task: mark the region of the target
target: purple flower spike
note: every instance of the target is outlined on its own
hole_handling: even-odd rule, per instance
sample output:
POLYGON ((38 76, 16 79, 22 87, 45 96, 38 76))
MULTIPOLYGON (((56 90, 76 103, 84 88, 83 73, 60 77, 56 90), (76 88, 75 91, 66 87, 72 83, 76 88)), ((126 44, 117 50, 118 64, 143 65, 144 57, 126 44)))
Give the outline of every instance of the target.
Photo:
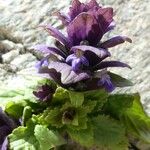
POLYGON ((112 47, 125 42, 126 41, 132 43, 131 39, 125 36, 117 36, 103 42, 101 40, 104 34, 110 31, 115 27, 115 23, 113 17, 113 9, 110 7, 104 7, 96 2, 96 0, 91 0, 87 3, 82 3, 78 0, 73 0, 68 14, 64 14, 57 12, 54 14, 61 20, 67 31, 67 36, 65 36, 58 30, 49 25, 43 26, 47 31, 52 36, 56 39, 55 46, 57 48, 43 45, 34 48, 43 52, 46 56, 39 64, 39 73, 46 74, 48 78, 53 79, 56 83, 65 88, 79 89, 80 86, 86 88, 80 90, 91 90, 105 87, 104 88, 109 92, 113 91, 115 87, 112 83, 113 77, 108 75, 107 67, 124 67, 131 68, 130 66, 124 63, 117 61, 105 61, 106 58, 112 56, 108 50, 108 49, 112 47), (99 72, 103 71, 104 69, 106 72, 104 76, 94 76, 99 72))

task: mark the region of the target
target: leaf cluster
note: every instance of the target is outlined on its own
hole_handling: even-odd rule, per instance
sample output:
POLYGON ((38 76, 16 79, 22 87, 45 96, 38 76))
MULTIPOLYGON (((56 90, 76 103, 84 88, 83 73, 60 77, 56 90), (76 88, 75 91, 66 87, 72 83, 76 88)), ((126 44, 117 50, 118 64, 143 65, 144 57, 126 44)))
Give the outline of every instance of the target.
MULTIPOLYGON (((108 94, 104 89, 83 92, 79 92, 67 90, 61 87, 57 87, 52 100, 49 105, 42 103, 36 100, 36 99, 30 91, 33 91, 36 86, 26 89, 26 91, 20 90, 1 91, 0 95, 0 99, 7 100, 7 105, 5 102, 5 112, 10 116, 21 121, 22 126, 17 128, 8 136, 9 140, 9 150, 16 150, 26 149, 35 150, 47 150, 59 147, 59 146, 70 143, 70 141, 74 141, 84 147, 88 149, 94 146, 96 149, 113 150, 127 150, 130 143, 130 136, 134 139, 139 139, 142 141, 150 144, 150 118, 146 114, 143 109, 142 105, 140 101, 140 97, 138 93, 132 94, 108 94)), ((115 75, 111 74, 114 78, 117 83, 123 85, 123 79, 121 78, 117 79, 115 75)), ((38 82, 38 85, 48 82, 46 80, 38 82)))

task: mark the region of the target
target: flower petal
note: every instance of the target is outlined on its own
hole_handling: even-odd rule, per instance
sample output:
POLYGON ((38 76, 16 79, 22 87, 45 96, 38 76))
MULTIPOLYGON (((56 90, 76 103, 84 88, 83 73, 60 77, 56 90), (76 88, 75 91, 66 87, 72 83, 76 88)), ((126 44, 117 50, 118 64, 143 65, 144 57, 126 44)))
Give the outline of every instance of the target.
POLYGON ((42 25, 39 27, 44 27, 48 32, 50 35, 57 39, 65 45, 69 47, 70 46, 70 42, 69 41, 58 29, 54 28, 50 25, 42 25))
POLYGON ((68 47, 67 49, 67 47, 57 40, 55 40, 54 45, 65 54, 68 55, 69 49, 68 47))
POLYGON ((98 57, 102 58, 108 55, 109 52, 106 50, 101 48, 97 48, 90 46, 85 45, 81 45, 79 46, 73 46, 71 49, 71 51, 76 52, 78 50, 80 50, 84 52, 89 51, 95 53, 98 57))
POLYGON ((73 71, 71 66, 70 66, 65 63, 56 62, 52 62, 48 67, 50 69, 55 69, 57 73, 58 72, 61 73, 61 82, 64 84, 72 84, 82 80, 86 79, 90 77, 88 73, 84 72, 81 72, 77 73, 73 71))
POLYGON ((104 86, 105 90, 109 92, 112 92, 115 88, 114 84, 111 82, 110 76, 106 74, 107 75, 103 75, 99 81, 98 84, 100 86, 104 86))
POLYGON ((40 100, 44 102, 46 102, 51 101, 52 97, 55 92, 56 87, 54 87, 51 85, 46 84, 41 86, 36 90, 38 91, 33 91, 33 94, 40 100))
POLYGON ((117 36, 115 37, 114 37, 104 42, 100 45, 100 47, 107 48, 113 47, 117 45, 125 42, 126 41, 130 43, 132 43, 132 40, 129 38, 125 36, 117 36))
POLYGON ((69 15, 71 20, 72 20, 78 15, 83 12, 87 11, 86 6, 86 5, 82 3, 78 0, 72 0, 72 4, 70 8, 70 10, 68 14, 69 15))
POLYGON ((95 12, 95 15, 99 23, 101 30, 101 31, 103 34, 107 32, 108 30, 108 28, 113 21, 113 9, 110 7, 106 7, 108 8, 99 8, 98 11, 95 12))
POLYGON ((72 59, 76 59, 78 57, 74 54, 69 55, 66 59, 66 62, 69 63, 70 63, 74 60, 72 59))
POLYGON ((68 62, 70 66, 71 65, 73 70, 76 72, 80 70, 81 69, 82 71, 82 66, 85 65, 85 66, 89 66, 89 62, 85 56, 78 57, 74 54, 72 54, 68 56, 66 60, 67 64, 68 62))
POLYGON ((131 67, 127 64, 122 62, 116 61, 105 61, 103 62, 102 62, 95 66, 94 69, 95 70, 103 69, 109 67, 126 67, 131 69, 131 67))
POLYGON ((75 59, 72 61, 72 70, 76 72, 80 70, 81 63, 81 59, 79 58, 75 59))
POLYGON ((86 66, 89 66, 89 62, 86 57, 82 56, 83 57, 80 57, 82 64, 86 66))
POLYGON ((89 45, 96 45, 99 41, 102 36, 101 31, 99 27, 99 25, 97 21, 94 16, 93 16, 90 14, 84 12, 80 14, 68 25, 67 30, 68 35, 70 42, 71 40, 72 45, 80 45, 80 42, 84 40, 87 40, 89 43, 89 45))
POLYGON ((35 65, 36 68, 38 69, 43 66, 48 66, 49 63, 47 58, 43 58, 42 60, 38 61, 35 65))
POLYGON ((55 12, 54 15, 58 17, 62 22, 63 25, 67 26, 69 24, 70 20, 65 14, 59 12, 55 12))
POLYGON ((8 144, 9 146, 8 139, 7 137, 6 137, 3 142, 1 146, 0 144, 0 149, 3 150, 8 150, 8 144))
POLYGON ((45 54, 52 54, 50 53, 55 54, 56 54, 61 56, 65 58, 66 56, 66 54, 60 50, 54 47, 50 47, 43 44, 40 44, 33 47, 36 51, 37 50, 40 51, 45 54))
POLYGON ((42 76, 51 80, 53 80, 58 84, 62 86, 63 86, 61 83, 61 75, 58 71, 57 73, 55 69, 50 69, 46 66, 43 67, 39 68, 39 69, 38 73, 42 74, 42 76))
POLYGON ((116 25, 115 21, 112 21, 108 27, 107 30, 107 32, 114 29, 116 25))
MULTIPOLYGON (((84 54, 84 55, 88 61, 89 63, 90 68, 92 68, 92 67, 97 65, 98 64, 107 57, 111 56, 110 55, 109 51, 108 54, 106 56, 99 58, 101 57, 99 57, 94 53, 90 51, 86 51, 84 54)), ((107 50, 106 49, 106 51, 107 51, 107 50)))
POLYGON ((96 0, 92 0, 88 3, 87 4, 87 5, 89 9, 93 9, 95 7, 100 7, 98 3, 97 4, 96 0))

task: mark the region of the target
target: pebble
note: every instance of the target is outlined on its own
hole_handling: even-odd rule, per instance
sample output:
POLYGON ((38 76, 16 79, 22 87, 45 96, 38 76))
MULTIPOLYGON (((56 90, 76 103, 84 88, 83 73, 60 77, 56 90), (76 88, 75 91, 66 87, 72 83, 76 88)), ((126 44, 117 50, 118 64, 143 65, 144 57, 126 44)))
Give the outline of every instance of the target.
POLYGON ((12 41, 6 40, 2 40, 4 41, 0 41, 0 47, 2 51, 2 49, 6 52, 12 50, 15 46, 15 45, 12 41))
POLYGON ((2 55, 3 64, 4 63, 10 63, 15 57, 19 55, 19 50, 11 50, 11 51, 2 55))
POLYGON ((15 66, 20 69, 24 69, 26 66, 27 65, 33 62, 34 61, 36 61, 36 57, 34 56, 30 53, 28 53, 20 55, 10 62, 10 64, 15 66))

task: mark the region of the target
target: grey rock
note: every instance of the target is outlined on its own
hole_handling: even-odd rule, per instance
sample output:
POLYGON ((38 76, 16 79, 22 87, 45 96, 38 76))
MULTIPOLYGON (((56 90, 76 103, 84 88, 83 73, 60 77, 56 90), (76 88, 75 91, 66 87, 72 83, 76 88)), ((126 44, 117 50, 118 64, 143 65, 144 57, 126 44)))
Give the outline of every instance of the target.
POLYGON ((2 40, 4 41, 0 41, 0 49, 6 52, 11 50, 16 47, 15 46, 15 45, 12 41, 6 40, 2 40))
POLYGON ((27 65, 36 61, 36 57, 34 56, 30 53, 25 53, 27 54, 20 55, 10 62, 10 64, 15 66, 20 70, 26 68, 27 65))
POLYGON ((19 55, 19 50, 11 50, 11 51, 7 53, 2 55, 2 59, 4 63, 10 63, 10 61, 12 61, 15 57, 19 55))
POLYGON ((19 52, 20 53, 25 53, 25 48, 21 43, 17 43, 15 46, 17 50, 18 48, 19 52))

